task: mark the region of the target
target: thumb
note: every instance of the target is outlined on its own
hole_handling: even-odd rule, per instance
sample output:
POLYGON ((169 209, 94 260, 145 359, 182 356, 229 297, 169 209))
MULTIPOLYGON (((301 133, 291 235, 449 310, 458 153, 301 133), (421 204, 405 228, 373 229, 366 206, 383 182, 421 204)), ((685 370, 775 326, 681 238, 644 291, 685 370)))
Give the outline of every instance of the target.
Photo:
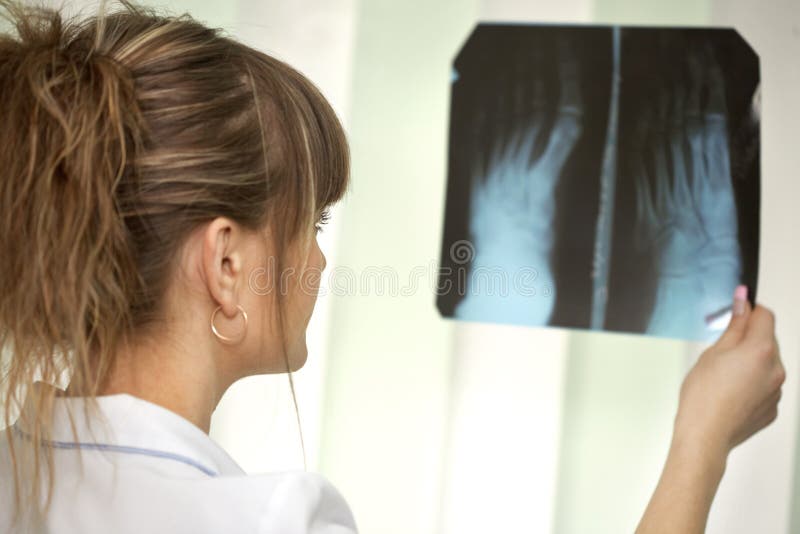
POLYGON ((751 310, 750 304, 747 298, 748 292, 748 287, 744 285, 740 285, 735 289, 732 311, 732 317, 726 329, 714 345, 720 348, 729 348, 738 344, 744 337, 751 310))

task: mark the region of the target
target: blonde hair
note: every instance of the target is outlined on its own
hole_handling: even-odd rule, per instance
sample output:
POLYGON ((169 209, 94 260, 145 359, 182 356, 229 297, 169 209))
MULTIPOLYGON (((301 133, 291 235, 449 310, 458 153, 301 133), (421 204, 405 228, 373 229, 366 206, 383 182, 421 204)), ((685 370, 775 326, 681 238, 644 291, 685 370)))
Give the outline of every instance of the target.
MULTIPOLYGON (((14 470, 15 508, 39 506, 42 468, 39 454, 33 454, 31 492, 21 496, 22 463, 17 461, 11 430, 11 409, 25 392, 37 409, 31 451, 38 451, 52 424, 53 388, 30 388, 37 379, 53 383, 68 374, 71 389, 89 398, 92 409, 115 358, 115 349, 162 319, 164 296, 175 270, 176 251, 195 227, 223 215, 254 231, 272 226, 280 269, 291 246, 308 250, 320 211, 343 196, 349 177, 349 152, 343 129, 330 105, 310 81, 287 64, 240 43, 185 16, 168 16, 123 0, 117 10, 84 19, 66 19, 59 11, 0 0, 0 12, 13 24, 15 35, 0 35, 0 255, 0 345, 11 354, 2 378, 4 421, 14 470)), ((52 450, 45 446, 48 481, 44 512, 49 508, 54 480, 52 450)), ((275 316, 283 332, 284 299, 279 291, 275 316)), ((294 391, 284 339, 284 357, 294 398, 294 391)))

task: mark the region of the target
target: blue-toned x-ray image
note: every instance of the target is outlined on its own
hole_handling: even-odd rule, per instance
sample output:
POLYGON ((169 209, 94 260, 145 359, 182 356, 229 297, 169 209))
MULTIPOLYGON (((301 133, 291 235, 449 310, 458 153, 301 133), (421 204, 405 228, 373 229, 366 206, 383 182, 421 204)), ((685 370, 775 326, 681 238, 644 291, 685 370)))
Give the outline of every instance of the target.
POLYGON ((755 53, 734 29, 670 28, 479 24, 455 59, 452 70, 448 189, 437 305, 443 316, 469 321, 606 330, 712 342, 728 323, 734 287, 748 284, 751 301, 755 298, 758 268, 760 182, 760 103, 759 62, 755 53))

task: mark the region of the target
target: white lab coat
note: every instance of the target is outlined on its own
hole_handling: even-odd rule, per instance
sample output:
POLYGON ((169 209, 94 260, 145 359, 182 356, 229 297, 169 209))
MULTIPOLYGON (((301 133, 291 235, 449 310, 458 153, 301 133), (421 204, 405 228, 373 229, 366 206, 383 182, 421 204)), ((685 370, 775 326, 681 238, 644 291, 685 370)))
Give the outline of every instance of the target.
MULTIPOLYGON (((111 426, 106 429, 95 423, 90 430, 83 415, 81 398, 57 397, 50 446, 54 447, 55 479, 52 507, 42 526, 26 528, 23 532, 101 534, 149 533, 192 534, 214 533, 293 534, 355 534, 356 527, 351 510, 336 488, 321 475, 298 470, 248 476, 237 463, 201 429, 177 414, 156 404, 123 393, 98 397, 99 407, 107 416, 111 426), (71 406, 78 438, 73 437, 66 411, 71 406), (78 453, 82 453, 84 472, 81 476, 78 453)), ((13 481, 7 441, 0 436, 0 533, 9 532, 13 481)), ((21 417, 14 426, 16 444, 25 438, 25 426, 21 417)))

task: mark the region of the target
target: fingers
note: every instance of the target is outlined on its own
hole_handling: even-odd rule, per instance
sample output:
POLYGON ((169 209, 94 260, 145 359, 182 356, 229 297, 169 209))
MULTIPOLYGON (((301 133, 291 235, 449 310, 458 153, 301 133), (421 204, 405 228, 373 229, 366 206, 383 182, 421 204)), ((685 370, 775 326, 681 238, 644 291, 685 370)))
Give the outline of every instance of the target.
POLYGON ((715 344, 717 348, 724 350, 732 348, 740 343, 745 334, 751 311, 750 303, 747 299, 747 294, 738 289, 734 297, 734 312, 726 329, 719 338, 715 344), (741 308, 741 313, 736 313, 737 306, 741 308))
POLYGON ((703 67, 700 59, 696 53, 689 51, 687 54, 687 68, 689 80, 689 91, 686 101, 686 109, 685 111, 687 120, 692 119, 700 120, 701 110, 701 102, 703 87, 703 67))
POLYGON ((487 172, 494 180, 503 182, 502 186, 509 191, 518 191, 526 186, 524 182, 532 154, 545 122, 547 101, 543 73, 544 54, 536 40, 532 50, 526 42, 511 39, 505 43, 512 51, 513 55, 509 64, 502 66, 493 65, 492 70, 494 94, 491 98, 491 115, 493 124, 491 147, 487 163, 487 172), (495 172, 501 168, 504 172, 495 172))
POLYGON ((636 209, 635 246, 640 250, 645 251, 650 245, 652 232, 656 227, 658 220, 656 216, 652 192, 650 185, 650 179, 647 169, 645 154, 645 141, 648 137, 652 118, 652 111, 649 105, 645 105, 643 109, 638 115, 634 128, 631 155, 629 162, 629 167, 634 181, 636 194, 636 209))
POLYGON ((506 116, 505 126, 511 134, 510 142, 514 153, 520 152, 520 144, 523 139, 522 130, 525 129, 530 118, 528 114, 529 107, 529 80, 532 74, 531 69, 531 59, 528 52, 519 40, 510 40, 511 52, 511 63, 508 82, 511 95, 506 116))
POLYGON ((513 120, 523 118, 531 111, 531 106, 529 90, 529 81, 534 73, 532 52, 528 51, 524 45, 523 41, 515 40, 513 47, 513 59, 511 69, 512 99, 511 104, 513 120))
POLYGON ((785 367, 780 356, 780 351, 776 338, 775 342, 776 350, 776 355, 773 386, 780 390, 780 389, 786 381, 787 375, 785 367))
POLYGON ((680 208, 683 216, 679 218, 678 223, 688 232, 696 232, 703 227, 697 212, 690 188, 689 176, 691 171, 686 159, 688 147, 687 137, 685 133, 685 111, 687 95, 686 87, 682 83, 678 83, 673 89, 671 97, 671 116, 670 123, 671 127, 669 144, 672 167, 672 196, 675 206, 680 208))
POLYGON ((547 120, 547 109, 548 104, 544 73, 545 60, 544 49, 541 40, 537 40, 534 44, 535 48, 532 52, 533 69, 530 77, 532 89, 532 98, 530 98, 531 111, 529 123, 529 127, 534 137, 534 146, 527 155, 527 165, 530 166, 536 157, 540 154, 543 149, 542 144, 542 136, 547 120))
POLYGON ((696 190, 697 185, 705 180, 706 172, 705 157, 703 151, 704 130, 700 104, 703 87, 702 82, 702 67, 696 55, 690 54, 688 59, 689 85, 689 92, 686 100, 685 121, 685 126, 690 158, 691 185, 695 198, 697 198, 696 190))
MULTIPOLYGON (((689 91, 686 101, 685 120, 685 129, 690 162, 689 167, 690 178, 689 183, 693 199, 701 199, 702 189, 708 181, 709 174, 704 149, 705 128, 701 108, 701 97, 703 90, 703 67, 697 55, 689 53, 688 57, 689 91)), ((705 238, 709 238, 704 225, 700 225, 705 238)))
POLYGON ((778 414, 778 405, 782 397, 782 381, 781 376, 785 377, 785 372, 780 373, 775 373, 774 383, 776 384, 767 398, 762 403, 757 410, 756 421, 756 431, 760 430, 774 422, 778 414))
POLYGON ((566 37, 560 36, 557 42, 558 71, 560 90, 557 115, 543 154, 540 161, 536 164, 551 173, 559 174, 578 140, 582 132, 582 116, 583 110, 580 92, 580 81, 579 64, 572 45, 566 37))
POLYGON ((774 314, 771 310, 760 305, 756 305, 750 314, 745 328, 744 339, 752 346, 764 353, 765 356, 771 355, 777 348, 775 345, 775 318, 774 314))
POLYGON ((466 80, 457 82, 462 88, 466 84, 471 90, 461 89, 463 101, 461 108, 466 117, 465 121, 469 130, 469 143, 466 149, 465 159, 470 161, 470 170, 474 178, 481 179, 486 175, 491 146, 489 132, 491 126, 492 100, 492 88, 488 82, 487 73, 490 69, 490 57, 485 51, 476 57, 474 66, 460 74, 460 78, 466 78, 466 80))
POLYGON ((510 77, 508 70, 495 68, 491 72, 493 79, 491 86, 491 93, 488 97, 489 105, 489 126, 486 133, 489 137, 490 148, 487 163, 487 174, 491 174, 491 169, 497 167, 501 161, 507 160, 512 148, 510 128, 508 126, 508 112, 510 99, 507 93, 510 77))
POLYGON ((511 134, 505 151, 500 152, 503 166, 507 169, 506 177, 508 193, 527 201, 526 191, 530 189, 529 179, 530 167, 545 125, 548 101, 544 80, 544 50, 541 45, 541 39, 537 38, 532 43, 525 41, 512 41, 513 57, 510 70, 511 76, 510 82, 515 87, 514 96, 505 126, 511 134))
POLYGON ((757 365, 753 367, 752 378, 753 385, 757 386, 762 395, 761 399, 754 408, 753 420, 756 426, 754 431, 758 431, 772 423, 777 416, 777 406, 782 396, 782 387, 786 379, 786 371, 780 356, 780 351, 775 334, 775 321, 774 312, 758 304, 750 313, 746 320, 742 334, 742 345, 757 365))
POLYGON ((559 113, 564 114, 570 114, 580 116, 583 111, 580 90, 579 65, 572 45, 568 39, 562 36, 557 42, 558 72, 560 85, 559 108, 559 113))
POLYGON ((654 179, 655 211, 661 221, 668 222, 674 212, 674 205, 672 198, 671 182, 667 152, 667 127, 669 104, 669 95, 665 87, 659 89, 656 111, 656 116, 651 141, 651 151, 654 167, 654 179))
POLYGON ((772 311, 758 304, 750 315, 745 329, 743 342, 763 366, 759 368, 765 370, 767 374, 764 378, 764 382, 767 392, 774 393, 781 388, 786 378, 786 371, 781 359, 780 350, 775 333, 775 317, 772 311))
MULTIPOLYGON (((512 152, 514 131, 510 126, 510 117, 513 113, 514 94, 519 90, 514 84, 514 73, 511 69, 499 62, 496 54, 484 49, 480 58, 482 75, 478 82, 483 88, 481 98, 486 111, 486 124, 482 135, 484 136, 487 156, 485 160, 485 174, 488 179, 498 180, 501 174, 493 171, 506 160, 512 152)), ((503 43, 504 46, 510 43, 503 43)))
POLYGON ((708 101, 704 116, 705 124, 704 141, 709 167, 708 177, 714 190, 731 187, 731 181, 730 158, 728 146, 727 113, 723 73, 721 67, 715 58, 711 48, 707 47, 704 54, 705 64, 706 82, 708 90, 708 101))
POLYGON ((517 89, 509 125, 513 132, 512 148, 508 155, 514 165, 515 189, 524 188, 527 170, 536 143, 544 124, 547 104, 543 78, 543 54, 538 40, 533 43, 533 49, 524 41, 516 43, 512 69, 513 83, 517 89))
POLYGON ((723 75, 721 67, 716 59, 713 48, 707 43, 704 49, 703 54, 706 65, 705 66, 708 79, 708 94, 707 115, 715 115, 724 119, 727 115, 727 111, 723 75))
POLYGON ((689 81, 689 93, 686 102, 686 129, 692 160, 692 187, 696 199, 702 194, 702 189, 708 185, 730 183, 730 159, 728 151, 727 126, 727 111, 723 73, 710 45, 706 44, 703 48, 688 55, 687 62, 689 81), (707 96, 705 108, 701 110, 701 104, 704 92, 707 96))
POLYGON ((536 37, 531 44, 523 41, 515 47, 517 51, 513 67, 514 77, 514 82, 516 89, 513 114, 515 119, 513 125, 514 130, 524 130, 525 134, 519 140, 529 142, 516 148, 519 153, 528 157, 527 163, 530 163, 534 149, 546 121, 547 99, 544 77, 544 71, 545 58, 541 38, 536 37))

